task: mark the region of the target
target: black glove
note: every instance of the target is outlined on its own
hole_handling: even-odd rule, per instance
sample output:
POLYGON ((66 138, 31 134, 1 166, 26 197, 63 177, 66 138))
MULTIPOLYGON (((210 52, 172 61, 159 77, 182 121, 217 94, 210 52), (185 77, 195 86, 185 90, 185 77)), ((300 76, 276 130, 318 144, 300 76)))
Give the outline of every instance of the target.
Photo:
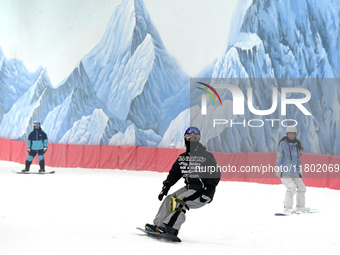
POLYGON ((164 181, 163 184, 162 190, 158 196, 158 198, 161 202, 163 198, 163 197, 167 195, 169 190, 171 186, 169 181, 164 181))
POLYGON ((27 151, 27 153, 30 153, 31 149, 28 148, 27 151))

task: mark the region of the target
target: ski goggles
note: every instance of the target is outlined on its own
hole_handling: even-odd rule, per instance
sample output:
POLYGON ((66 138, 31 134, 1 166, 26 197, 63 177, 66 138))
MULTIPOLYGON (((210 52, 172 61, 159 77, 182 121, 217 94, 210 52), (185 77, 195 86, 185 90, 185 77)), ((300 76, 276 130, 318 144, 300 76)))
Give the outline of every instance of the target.
POLYGON ((33 126, 41 126, 41 123, 37 121, 36 120, 33 124, 33 126))
POLYGON ((187 129, 184 135, 185 140, 186 139, 191 139, 189 138, 193 137, 197 139, 200 140, 200 132, 198 128, 194 127, 191 127, 187 129))

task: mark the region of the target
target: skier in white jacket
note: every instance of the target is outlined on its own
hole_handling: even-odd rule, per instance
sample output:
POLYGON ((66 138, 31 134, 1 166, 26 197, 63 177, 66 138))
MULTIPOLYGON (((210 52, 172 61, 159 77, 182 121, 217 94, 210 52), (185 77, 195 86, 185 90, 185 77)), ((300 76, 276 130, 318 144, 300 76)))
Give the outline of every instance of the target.
POLYGON ((301 157, 300 159, 301 152, 303 148, 300 141, 296 138, 297 134, 297 130, 296 127, 287 127, 286 132, 286 136, 280 140, 277 152, 277 164, 280 170, 277 172, 277 176, 281 178, 282 184, 287 188, 285 196, 284 205, 284 212, 287 213, 304 213, 309 211, 309 209, 305 207, 305 200, 306 186, 302 180, 301 157), (293 209, 293 198, 296 193, 296 209, 293 209))

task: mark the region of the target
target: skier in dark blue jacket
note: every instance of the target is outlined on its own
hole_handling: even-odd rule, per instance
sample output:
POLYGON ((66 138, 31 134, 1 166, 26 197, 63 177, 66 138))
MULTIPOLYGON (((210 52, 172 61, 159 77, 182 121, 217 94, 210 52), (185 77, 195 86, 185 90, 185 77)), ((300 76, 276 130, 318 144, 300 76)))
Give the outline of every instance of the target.
POLYGON ((48 145, 48 139, 46 134, 41 128, 41 123, 38 121, 34 121, 33 126, 34 126, 34 130, 29 134, 28 138, 27 147, 27 151, 29 154, 26 160, 25 165, 25 169, 21 171, 24 172, 28 172, 30 168, 30 166, 37 153, 38 155, 38 159, 40 168, 39 172, 45 172, 45 166, 44 155, 47 151, 48 145))

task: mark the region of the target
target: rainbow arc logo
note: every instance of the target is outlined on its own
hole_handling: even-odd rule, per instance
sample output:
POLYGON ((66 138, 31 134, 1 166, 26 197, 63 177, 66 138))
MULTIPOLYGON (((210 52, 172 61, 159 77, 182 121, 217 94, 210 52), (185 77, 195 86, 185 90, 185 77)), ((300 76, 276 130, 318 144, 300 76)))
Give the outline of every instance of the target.
MULTIPOLYGON (((200 82, 196 82, 198 83, 204 86, 205 86, 212 91, 213 91, 213 92, 217 97, 222 107, 222 102, 220 97, 216 90, 211 86, 205 83, 200 82)), ((212 93, 208 90, 204 88, 196 87, 199 89, 207 93, 213 100, 216 106, 217 106, 217 103, 212 93)))

